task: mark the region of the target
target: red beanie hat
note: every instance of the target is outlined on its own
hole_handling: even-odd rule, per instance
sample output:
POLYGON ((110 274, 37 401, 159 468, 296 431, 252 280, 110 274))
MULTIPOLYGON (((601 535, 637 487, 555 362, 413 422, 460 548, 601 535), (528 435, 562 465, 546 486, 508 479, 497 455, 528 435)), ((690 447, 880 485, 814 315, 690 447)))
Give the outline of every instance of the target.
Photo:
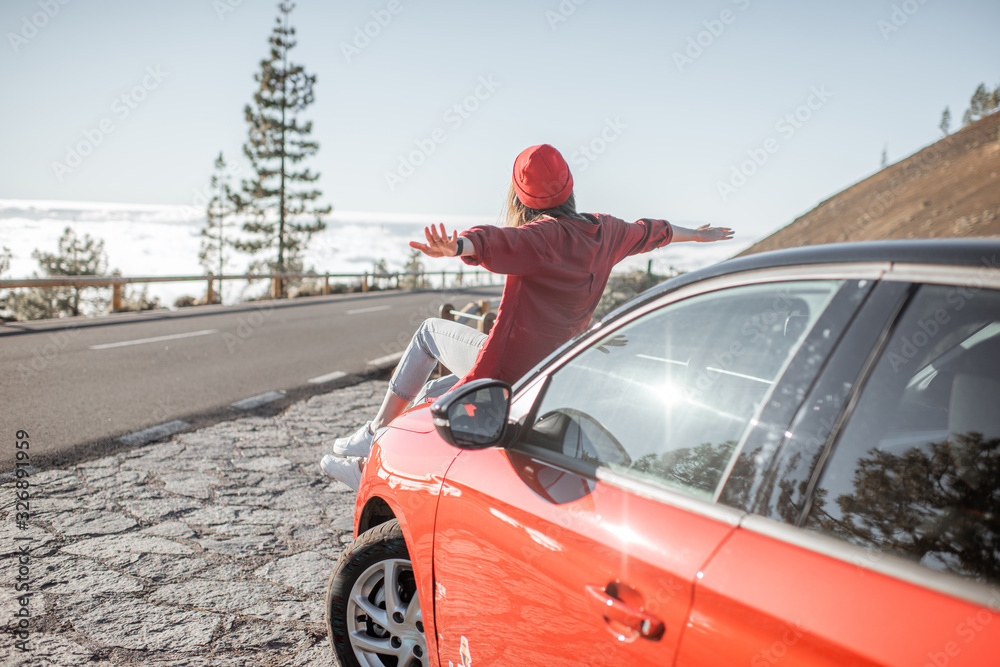
POLYGON ((556 207, 564 203, 573 192, 573 179, 567 163, 559 152, 552 145, 544 144, 530 147, 521 152, 515 160, 513 171, 513 183, 518 199, 528 208, 542 210, 556 207))

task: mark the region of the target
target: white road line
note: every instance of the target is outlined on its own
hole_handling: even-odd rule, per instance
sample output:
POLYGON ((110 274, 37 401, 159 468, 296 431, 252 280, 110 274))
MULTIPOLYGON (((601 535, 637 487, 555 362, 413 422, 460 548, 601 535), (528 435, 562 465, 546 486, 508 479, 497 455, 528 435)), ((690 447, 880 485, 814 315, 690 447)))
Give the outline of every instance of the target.
POLYGON ((368 365, 380 368, 388 367, 396 364, 402 358, 403 352, 399 352, 395 353, 367 361, 368 365))
POLYGON ((189 429, 192 425, 182 420, 175 420, 120 437, 119 441, 129 446, 140 445, 164 438, 182 431, 189 429))
POLYGON ((387 305, 378 306, 345 311, 347 315, 351 315, 374 312, 380 311, 387 310, 392 307, 387 305))
POLYGON ((273 391, 238 401, 231 404, 230 408, 241 410, 249 410, 270 402, 283 398, 285 394, 283 391, 273 391))
POLYGON ((332 371, 334 372, 312 378, 308 380, 309 383, 318 384, 324 383, 341 378, 347 375, 346 372, 340 371, 332 371))
POLYGON ((217 333, 217 329, 208 329, 199 331, 141 339, 113 343, 94 345, 89 348, 93 350, 114 348, 177 339, 207 335, 217 333))

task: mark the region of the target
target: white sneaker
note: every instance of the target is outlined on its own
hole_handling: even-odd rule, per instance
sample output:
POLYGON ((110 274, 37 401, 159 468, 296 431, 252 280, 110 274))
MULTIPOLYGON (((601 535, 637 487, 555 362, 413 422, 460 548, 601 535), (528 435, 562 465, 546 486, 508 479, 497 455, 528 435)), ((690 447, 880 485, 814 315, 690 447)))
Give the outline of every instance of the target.
POLYGON ((354 433, 349 436, 335 439, 333 447, 334 454, 341 456, 352 456, 367 457, 372 447, 374 439, 374 433, 370 430, 371 422, 369 421, 354 433))
POLYGON ((345 484, 353 490, 358 490, 362 475, 365 462, 364 458, 352 456, 338 456, 329 454, 323 456, 320 462, 320 468, 327 475, 345 484))

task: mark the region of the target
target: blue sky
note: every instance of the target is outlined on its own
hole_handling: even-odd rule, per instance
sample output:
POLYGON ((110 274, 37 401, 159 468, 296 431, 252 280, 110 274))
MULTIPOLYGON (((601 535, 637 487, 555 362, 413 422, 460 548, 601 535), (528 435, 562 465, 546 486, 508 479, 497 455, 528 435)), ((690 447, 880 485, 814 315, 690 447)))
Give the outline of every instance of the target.
MULTIPOLYGON (((292 57, 318 76, 315 104, 305 112, 322 149, 309 165, 320 173, 324 200, 339 210, 444 215, 498 215, 515 155, 526 146, 547 141, 561 150, 573 167, 579 207, 628 217, 663 217, 684 224, 731 225, 743 238, 767 235, 829 196, 878 169, 883 145, 893 162, 936 140, 942 109, 949 105, 957 128, 975 85, 1000 81, 1000 4, 994 0, 844 0, 837 2, 722 0, 703 2, 572 0, 483 2, 423 0, 301 1, 291 16, 300 38, 292 57), (400 172, 400 159, 420 166, 400 172)), ((277 11, 275 3, 256 0, 5 0, 0 6, 0 120, 0 198, 186 204, 206 185, 219 150, 240 163, 246 128, 243 116, 277 11), (101 138, 70 172, 55 173, 70 147, 101 138)))

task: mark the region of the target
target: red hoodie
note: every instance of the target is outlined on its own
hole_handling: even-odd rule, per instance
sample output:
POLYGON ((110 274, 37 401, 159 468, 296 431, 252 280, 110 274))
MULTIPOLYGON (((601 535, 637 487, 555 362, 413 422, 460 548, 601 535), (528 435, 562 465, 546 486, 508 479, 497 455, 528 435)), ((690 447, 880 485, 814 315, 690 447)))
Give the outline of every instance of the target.
POLYGON ((667 244, 672 240, 672 226, 664 220, 644 219, 631 223, 603 214, 586 214, 587 220, 548 217, 517 227, 477 226, 461 233, 475 247, 475 256, 461 257, 469 265, 479 265, 507 277, 495 323, 473 367, 461 382, 482 378, 493 378, 513 383, 559 346, 586 328, 601 298, 612 268, 625 257, 649 251, 667 244))

